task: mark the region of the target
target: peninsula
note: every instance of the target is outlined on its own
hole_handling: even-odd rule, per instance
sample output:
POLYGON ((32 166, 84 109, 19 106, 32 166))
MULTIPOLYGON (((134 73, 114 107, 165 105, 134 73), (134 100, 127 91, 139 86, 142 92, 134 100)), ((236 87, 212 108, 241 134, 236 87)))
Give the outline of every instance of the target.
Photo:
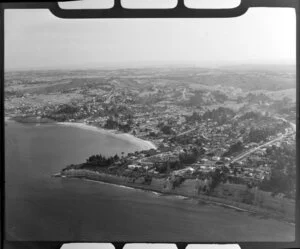
POLYGON ((83 128, 109 130, 113 133, 119 132, 129 139, 141 139, 149 142, 144 150, 126 154, 113 155, 106 157, 100 154, 91 156, 79 164, 66 166, 59 175, 67 177, 78 177, 109 182, 167 193, 181 194, 190 197, 219 198, 228 203, 241 203, 249 206, 271 210, 292 218, 296 184, 295 169, 296 148, 295 143, 296 93, 294 67, 284 67, 280 70, 265 69, 250 67, 239 68, 221 68, 217 69, 205 68, 162 68, 91 70, 85 72, 75 71, 23 72, 26 76, 26 80, 22 82, 22 72, 6 74, 7 86, 5 90, 6 115, 20 122, 57 122, 62 125, 71 125, 83 128))

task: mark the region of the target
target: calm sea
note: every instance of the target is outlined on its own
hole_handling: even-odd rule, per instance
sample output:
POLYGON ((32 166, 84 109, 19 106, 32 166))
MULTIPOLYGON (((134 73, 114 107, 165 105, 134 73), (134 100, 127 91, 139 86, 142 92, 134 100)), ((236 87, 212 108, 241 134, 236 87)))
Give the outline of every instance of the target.
POLYGON ((82 241, 196 241, 289 241, 294 239, 295 226, 271 219, 266 219, 230 209, 212 205, 198 203, 194 200, 186 200, 174 197, 163 196, 148 192, 119 187, 114 185, 76 179, 70 179, 52 178, 51 174, 56 173, 69 164, 83 162, 90 154, 100 153, 106 155, 112 155, 116 153, 135 151, 141 149, 139 145, 111 135, 72 127, 61 126, 54 124, 37 125, 8 122, 5 128, 5 215, 6 239, 10 240, 33 241, 51 241, 55 240, 82 241))

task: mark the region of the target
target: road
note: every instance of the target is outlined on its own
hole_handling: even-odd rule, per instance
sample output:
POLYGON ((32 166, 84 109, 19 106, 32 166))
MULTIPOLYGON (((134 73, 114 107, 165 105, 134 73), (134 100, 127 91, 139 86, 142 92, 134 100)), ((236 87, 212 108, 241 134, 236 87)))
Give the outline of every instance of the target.
POLYGON ((181 133, 177 135, 176 136, 176 137, 184 135, 196 130, 198 127, 191 129, 187 131, 181 133))
POLYGON ((233 163, 245 157, 262 148, 280 140, 290 135, 294 134, 294 132, 290 132, 290 133, 283 135, 277 138, 272 140, 257 147, 252 149, 247 152, 242 154, 243 155, 240 155, 232 160, 231 163, 233 163))
POLYGON ((186 94, 185 96, 186 92, 186 88, 185 87, 182 93, 182 99, 185 100, 186 100, 186 94))
POLYGON ((276 117, 274 118, 279 119, 289 123, 293 129, 293 132, 290 132, 279 137, 263 144, 257 147, 252 149, 245 153, 242 153, 244 154, 238 156, 231 161, 231 163, 233 163, 245 157, 262 148, 269 145, 286 137, 295 133, 296 131, 296 124, 293 123, 281 117, 276 117))
MULTIPOLYGON (((231 163, 233 163, 245 157, 262 148, 280 140, 286 137, 295 133, 296 131, 296 126, 294 123, 290 122, 283 118, 277 117, 275 118, 279 119, 284 120, 284 121, 289 122, 294 131, 292 132, 290 132, 272 140, 265 143, 244 153, 243 154, 238 156, 231 161, 231 163)), ((197 128, 198 127, 191 129, 187 131, 181 133, 176 136, 176 137, 184 135, 196 130, 197 128)))

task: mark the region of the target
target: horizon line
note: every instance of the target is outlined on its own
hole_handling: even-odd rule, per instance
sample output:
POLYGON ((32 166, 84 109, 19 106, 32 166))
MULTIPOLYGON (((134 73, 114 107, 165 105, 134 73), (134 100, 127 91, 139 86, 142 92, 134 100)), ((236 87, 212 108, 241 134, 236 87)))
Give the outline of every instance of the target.
POLYGON ((170 62, 168 63, 153 64, 149 63, 141 64, 133 63, 135 64, 130 63, 116 63, 105 65, 88 65, 90 66, 84 65, 67 65, 59 67, 47 67, 24 68, 4 68, 4 73, 8 72, 29 71, 59 71, 68 70, 72 71, 77 70, 107 70, 130 69, 154 68, 176 68, 180 67, 189 68, 201 68, 214 69, 230 67, 239 66, 295 66, 295 70, 297 64, 294 62, 264 62, 256 63, 236 62, 226 63, 222 62, 216 63, 209 62, 209 65, 203 65, 206 63, 194 63, 190 62, 184 63, 172 63, 170 62))

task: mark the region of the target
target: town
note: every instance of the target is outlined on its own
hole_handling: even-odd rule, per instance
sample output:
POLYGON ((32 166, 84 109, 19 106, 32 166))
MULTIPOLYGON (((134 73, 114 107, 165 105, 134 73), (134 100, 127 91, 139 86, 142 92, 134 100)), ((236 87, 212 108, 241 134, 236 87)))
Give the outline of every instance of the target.
MULTIPOLYGON (((217 72, 226 75, 232 73, 226 71, 216 72, 187 69, 178 72, 174 70, 153 70, 138 70, 138 74, 130 70, 103 71, 103 76, 93 76, 80 79, 70 73, 62 76, 57 73, 58 81, 54 75, 39 75, 38 80, 22 79, 17 75, 10 75, 6 89, 6 115, 20 122, 77 122, 102 128, 131 134, 141 139, 151 141, 155 147, 149 150, 113 156, 107 159, 100 154, 91 156, 85 163, 69 166, 64 169, 85 169, 127 177, 132 181, 143 178, 142 184, 149 184, 153 178, 162 178, 172 182, 172 188, 187 179, 209 180, 211 182, 203 190, 208 193, 214 184, 224 181, 258 187, 263 190, 270 191, 275 194, 283 194, 289 198, 294 198, 296 186, 295 172, 296 164, 295 128, 296 106, 295 101, 290 95, 296 91, 291 87, 287 89, 277 89, 277 92, 271 91, 270 82, 257 91, 250 89, 248 84, 239 88, 229 83, 219 84, 205 84, 202 74, 214 76, 217 72), (52 85, 47 83, 56 79, 59 83, 52 85), (279 93, 284 93, 279 97, 275 97, 279 93), (199 79, 199 84, 195 83, 199 79)), ((290 80, 294 74, 283 74, 284 80, 290 80)), ((249 71, 243 77, 249 77, 249 71)))

